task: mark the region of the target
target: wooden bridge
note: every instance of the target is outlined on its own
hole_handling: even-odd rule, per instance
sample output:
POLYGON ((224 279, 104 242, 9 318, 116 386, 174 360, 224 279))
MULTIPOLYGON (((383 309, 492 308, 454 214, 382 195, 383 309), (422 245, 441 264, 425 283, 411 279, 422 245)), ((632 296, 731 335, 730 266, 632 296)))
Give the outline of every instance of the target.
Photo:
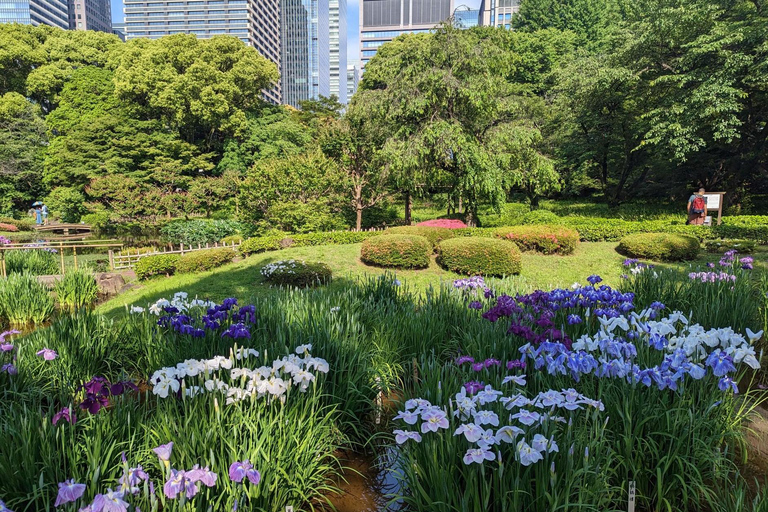
POLYGON ((83 238, 91 234, 92 230, 91 226, 86 224, 70 223, 53 223, 45 225, 37 225, 34 230, 39 233, 49 233, 55 235, 56 240, 63 240, 83 238))

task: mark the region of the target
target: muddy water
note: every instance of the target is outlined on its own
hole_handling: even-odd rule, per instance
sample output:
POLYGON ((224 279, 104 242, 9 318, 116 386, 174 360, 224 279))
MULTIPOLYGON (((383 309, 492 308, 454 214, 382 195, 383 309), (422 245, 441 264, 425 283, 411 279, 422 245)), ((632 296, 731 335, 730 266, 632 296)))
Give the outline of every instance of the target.
POLYGON ((393 470, 394 452, 387 451, 379 456, 361 455, 350 453, 345 454, 344 465, 348 468, 344 475, 344 480, 337 484, 343 493, 330 497, 330 502, 338 512, 392 512, 402 510, 402 506, 397 502, 392 502, 391 495, 396 494, 399 488, 399 483, 393 470))

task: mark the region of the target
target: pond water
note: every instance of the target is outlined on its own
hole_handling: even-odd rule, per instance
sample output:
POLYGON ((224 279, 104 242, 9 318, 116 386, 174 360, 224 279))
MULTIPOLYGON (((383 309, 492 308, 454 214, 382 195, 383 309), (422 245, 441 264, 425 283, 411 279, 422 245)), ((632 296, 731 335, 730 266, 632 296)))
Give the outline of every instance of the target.
POLYGON ((342 491, 340 495, 331 496, 329 500, 337 512, 393 512, 403 510, 402 504, 391 499, 391 494, 396 494, 400 487, 400 483, 396 477, 396 468, 394 468, 395 454, 395 448, 386 448, 380 455, 363 455, 351 453, 342 454, 344 464, 347 469, 343 474, 344 480, 337 484, 342 491))

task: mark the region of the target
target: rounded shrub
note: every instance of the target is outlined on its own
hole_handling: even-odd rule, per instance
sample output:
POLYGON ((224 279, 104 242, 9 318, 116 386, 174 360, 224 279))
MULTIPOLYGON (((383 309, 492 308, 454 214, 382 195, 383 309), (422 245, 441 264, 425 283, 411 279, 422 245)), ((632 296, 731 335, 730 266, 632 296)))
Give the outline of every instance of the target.
POLYGON ((160 254, 156 255, 146 256, 139 259, 135 265, 134 270, 138 279, 142 280, 159 275, 164 275, 168 276, 173 275, 176 271, 176 266, 180 258, 179 254, 160 254))
POLYGON ((456 236, 452 229, 444 227, 424 226, 400 226, 387 229, 384 234, 393 234, 412 235, 426 237, 434 248, 440 241, 452 238, 456 236))
POLYGON ((575 230, 561 226, 539 225, 530 225, 526 226, 516 226, 497 229, 497 237, 514 242, 522 251, 534 251, 546 254, 572 254, 578 245, 579 241, 579 233, 575 230))
POLYGON ((181 256, 178 260, 176 266, 176 272, 181 273, 190 273, 206 271, 226 264, 232 262, 236 254, 234 250, 230 248, 217 248, 212 249, 190 252, 181 256))
POLYGON ((332 279, 332 272, 329 266, 322 263, 292 260, 283 260, 267 264, 260 270, 265 282, 278 286, 307 287, 318 285, 322 285, 330 283, 332 279))
POLYGON ((448 270, 465 275, 501 276, 519 274, 522 267, 520 249, 511 241, 481 237, 468 237, 466 238, 456 238, 443 241, 438 246, 438 263, 448 270))
POLYGON ((385 234, 368 239, 363 242, 361 250, 361 260, 366 263, 391 268, 425 268, 429 266, 430 256, 433 251, 433 246, 426 237, 416 235, 394 234, 385 234))
POLYGON ((556 224, 560 222, 560 217, 556 214, 550 211, 541 209, 531 211, 523 215, 520 223, 524 225, 547 224, 556 224))
POLYGON ((663 261, 671 261, 690 260, 696 257, 700 249, 700 244, 697 238, 690 236, 666 233, 638 233, 622 237, 618 247, 619 252, 632 257, 663 261))
POLYGON ((243 242, 244 238, 241 234, 234 234, 223 238, 220 242, 221 243, 227 245, 238 244, 243 242))
POLYGON ((281 234, 280 236, 267 236, 250 238, 244 241, 238 248, 243 256, 247 256, 267 251, 272 251, 281 249, 280 241, 284 238, 281 234))

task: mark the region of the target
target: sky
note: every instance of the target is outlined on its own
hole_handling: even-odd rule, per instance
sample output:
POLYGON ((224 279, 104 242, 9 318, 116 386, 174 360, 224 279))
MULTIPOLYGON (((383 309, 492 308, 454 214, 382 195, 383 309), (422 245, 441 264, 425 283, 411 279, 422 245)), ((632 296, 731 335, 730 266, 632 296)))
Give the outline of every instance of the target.
MULTIPOLYGON (((359 0, 347 0, 347 59, 349 64, 358 62, 359 58, 359 32, 358 28, 359 22, 359 0)), ((123 0, 111 0, 112 16, 114 22, 123 22, 124 18, 123 11, 123 0)), ((453 0, 457 6, 462 5, 466 5, 472 8, 479 8, 480 0, 453 0)))

